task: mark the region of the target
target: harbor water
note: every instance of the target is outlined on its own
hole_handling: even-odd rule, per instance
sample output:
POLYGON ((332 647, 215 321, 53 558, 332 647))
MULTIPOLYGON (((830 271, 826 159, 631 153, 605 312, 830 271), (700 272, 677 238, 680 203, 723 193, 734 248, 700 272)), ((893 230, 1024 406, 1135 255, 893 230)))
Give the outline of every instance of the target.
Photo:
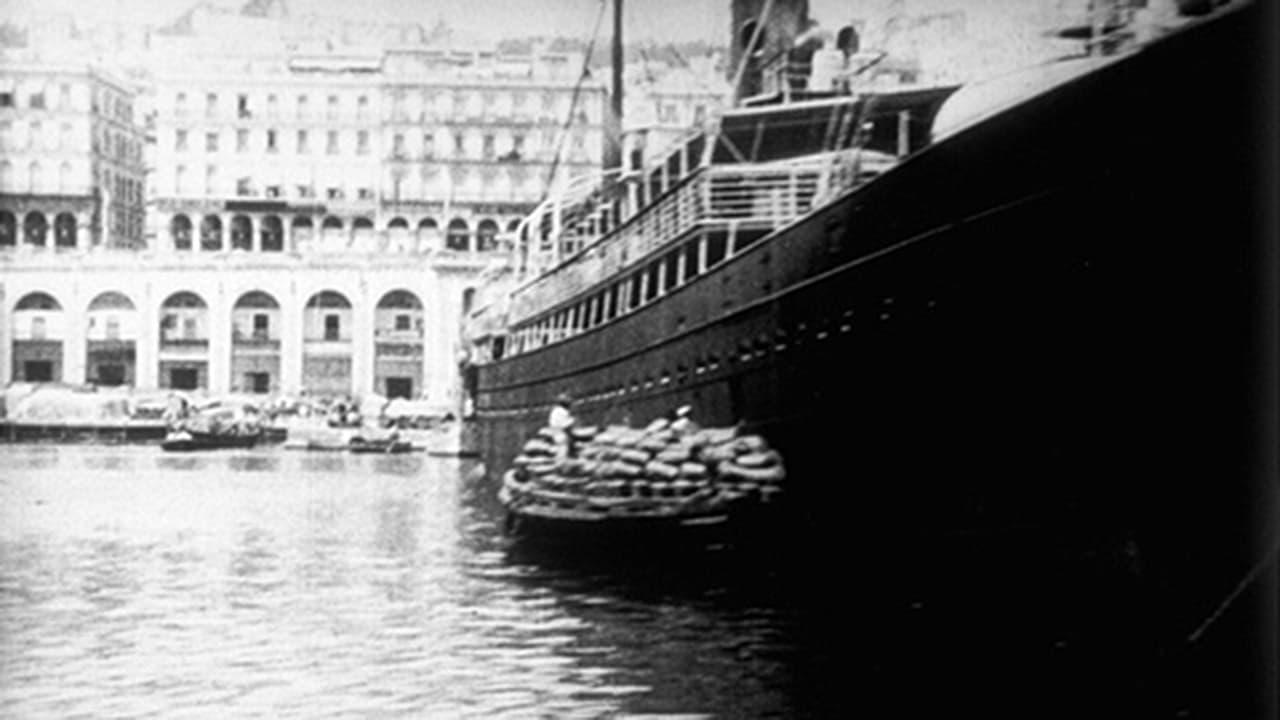
POLYGON ((602 567, 559 566, 514 556, 503 546, 498 505, 472 463, 420 454, 386 456, 296 452, 279 448, 169 455, 156 447, 0 446, 0 713, 5 718, 601 717, 634 713, 748 717, 801 713, 788 686, 793 645, 787 608, 761 597, 749 598, 713 574, 696 581, 657 570, 645 578, 615 574, 602 567))
POLYGON ((866 558, 892 556, 892 538, 869 548, 812 548, 802 570, 715 551, 691 557, 569 557, 513 547, 504 535, 494 482, 475 461, 416 454, 387 456, 295 451, 275 447, 176 455, 152 446, 3 445, 0 453, 0 718, 59 718, 930 717, 948 709, 1048 716, 1120 712, 1167 698, 1141 645, 1140 608, 1124 609, 1131 600, 1078 576, 1063 576, 1039 550, 987 577, 958 577, 956 560, 942 546, 924 555, 932 560, 874 565, 866 558))

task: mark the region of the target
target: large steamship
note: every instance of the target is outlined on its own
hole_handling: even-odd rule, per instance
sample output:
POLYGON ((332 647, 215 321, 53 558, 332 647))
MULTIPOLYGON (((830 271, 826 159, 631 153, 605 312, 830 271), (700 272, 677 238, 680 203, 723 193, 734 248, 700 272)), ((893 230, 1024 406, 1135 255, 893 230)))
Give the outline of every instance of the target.
MULTIPOLYGON (((1266 240, 1259 194, 1259 57, 1265 56, 1257 2, 1184 2, 1178 22, 1142 39, 1122 23, 1092 23, 1080 55, 972 85, 867 91, 797 92, 764 63, 745 62, 738 87, 753 87, 756 97, 724 113, 716 132, 690 138, 661 162, 624 172, 600 187, 573 187, 538 210, 522 227, 524 255, 511 292, 472 314, 466 382, 479 452, 499 472, 544 420, 557 394, 572 393, 582 421, 643 423, 687 403, 703 424, 744 424, 783 451, 798 522, 776 536, 829 541, 873 555, 922 539, 1037 536, 1122 569, 1151 594, 1142 616, 1166 638, 1186 638, 1266 555, 1275 479, 1262 472, 1271 451, 1259 431, 1267 410, 1265 352, 1266 240), (567 258, 554 253, 571 237, 581 248, 567 258), (545 268, 536 263, 539 248, 553 248, 545 268)), ((803 28, 804 2, 735 3, 774 11, 735 43, 786 42, 803 28)))
MULTIPOLYGON (((526 272, 508 295, 472 315, 467 386, 482 452, 500 467, 542 422, 558 393, 576 396, 578 416, 588 422, 646 421, 687 403, 705 424, 746 423, 782 448, 801 492, 857 496, 854 514, 932 529, 1034 524, 1097 508, 1109 516, 1145 495, 1133 489, 1161 463, 1167 441, 1216 438, 1242 398, 1227 364, 1243 362, 1250 300, 1254 155, 1247 146, 1253 4, 1206 4, 1165 35, 1138 46, 1092 52, 970 87, 922 87, 855 93, 797 92, 756 67, 757 98, 725 113, 716 132, 691 138, 663 160, 599 187, 573 188, 541 207, 524 225, 526 272), (531 273, 538 247, 561 248, 572 237, 580 250, 531 273), (1218 351, 1207 366, 1190 350, 1211 345, 1218 351)), ((804 3, 767 3, 789 28, 761 23, 777 41, 797 34, 804 3)))

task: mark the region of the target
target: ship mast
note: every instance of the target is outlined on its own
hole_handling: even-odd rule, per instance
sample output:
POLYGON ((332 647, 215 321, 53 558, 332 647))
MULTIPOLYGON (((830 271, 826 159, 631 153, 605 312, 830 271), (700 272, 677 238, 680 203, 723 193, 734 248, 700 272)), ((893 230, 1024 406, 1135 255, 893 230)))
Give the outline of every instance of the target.
POLYGON ((605 153, 603 165, 607 178, 610 170, 620 169, 622 164, 623 75, 624 64, 623 49, 622 12, 623 0, 613 0, 613 5, 611 57, 612 83, 605 153))

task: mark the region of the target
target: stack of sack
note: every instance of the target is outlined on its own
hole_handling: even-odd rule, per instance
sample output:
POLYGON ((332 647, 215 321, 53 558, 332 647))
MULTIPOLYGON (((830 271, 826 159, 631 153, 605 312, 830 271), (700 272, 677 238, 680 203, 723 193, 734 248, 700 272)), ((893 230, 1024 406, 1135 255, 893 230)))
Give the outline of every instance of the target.
POLYGON ((786 474, 781 457, 760 435, 741 435, 737 427, 693 429, 660 418, 639 429, 622 425, 573 427, 567 430, 541 428, 514 460, 507 496, 515 500, 552 502, 564 506, 638 512, 672 512, 745 499, 768 501, 779 493, 786 474))

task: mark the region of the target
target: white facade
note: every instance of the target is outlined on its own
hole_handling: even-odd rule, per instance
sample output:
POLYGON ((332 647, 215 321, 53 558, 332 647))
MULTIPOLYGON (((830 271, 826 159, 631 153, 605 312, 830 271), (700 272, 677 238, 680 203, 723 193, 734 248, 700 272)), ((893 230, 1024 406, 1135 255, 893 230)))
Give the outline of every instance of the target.
POLYGON ((113 247, 135 247, 141 245, 144 222, 143 128, 135 111, 136 92, 128 84, 99 69, 79 63, 49 63, 30 53, 7 54, 0 61, 0 247, 55 248, 63 249, 102 244, 113 247))

